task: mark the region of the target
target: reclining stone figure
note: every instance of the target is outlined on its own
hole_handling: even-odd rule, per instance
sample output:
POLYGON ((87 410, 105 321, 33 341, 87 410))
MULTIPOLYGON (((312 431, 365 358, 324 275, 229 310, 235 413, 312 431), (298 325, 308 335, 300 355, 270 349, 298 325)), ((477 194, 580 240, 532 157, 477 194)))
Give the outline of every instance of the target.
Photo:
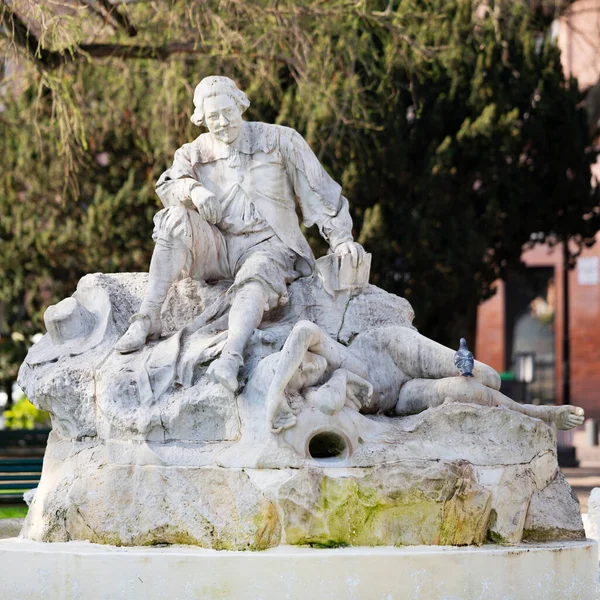
POLYGON ((295 425, 296 417, 288 402, 289 396, 297 393, 309 397, 325 412, 332 413, 346 406, 354 407, 364 413, 383 413, 401 416, 415 414, 447 402, 462 402, 494 407, 502 407, 555 424, 560 429, 570 429, 583 423, 583 409, 573 406, 540 406, 517 403, 500 392, 500 378, 495 370, 476 360, 472 378, 460 377, 454 364, 454 352, 407 327, 388 327, 375 329, 358 335, 347 347, 335 341, 316 325, 307 321, 300 321, 294 327, 280 353, 280 358, 267 396, 267 415, 272 433, 278 433, 295 425))

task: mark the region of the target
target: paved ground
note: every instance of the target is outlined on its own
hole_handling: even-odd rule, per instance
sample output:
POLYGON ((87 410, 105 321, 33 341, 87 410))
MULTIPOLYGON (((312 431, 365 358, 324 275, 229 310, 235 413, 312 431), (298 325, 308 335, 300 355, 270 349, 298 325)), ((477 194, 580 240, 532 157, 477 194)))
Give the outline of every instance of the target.
POLYGON ((591 465, 585 463, 578 468, 563 468, 562 470, 579 499, 582 513, 587 513, 587 502, 592 488, 596 487, 600 487, 600 463, 591 465))

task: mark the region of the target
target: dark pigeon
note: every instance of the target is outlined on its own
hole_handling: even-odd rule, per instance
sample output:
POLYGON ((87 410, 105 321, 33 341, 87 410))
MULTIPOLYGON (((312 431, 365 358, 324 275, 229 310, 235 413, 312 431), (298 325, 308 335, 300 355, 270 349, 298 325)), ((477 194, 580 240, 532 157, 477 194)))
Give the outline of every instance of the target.
POLYGON ((465 338, 460 338, 460 345, 458 350, 454 356, 454 363, 464 377, 473 377, 474 359, 473 354, 469 351, 465 338))

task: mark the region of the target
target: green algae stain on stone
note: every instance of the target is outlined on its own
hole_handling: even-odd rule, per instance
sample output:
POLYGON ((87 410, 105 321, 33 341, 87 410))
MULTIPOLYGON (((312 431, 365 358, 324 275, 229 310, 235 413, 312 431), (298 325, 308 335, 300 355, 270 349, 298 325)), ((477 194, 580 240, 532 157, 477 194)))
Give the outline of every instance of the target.
POLYGON ((251 549, 254 550, 262 550, 279 545, 281 538, 281 524, 277 510, 274 504, 270 502, 265 502, 263 509, 254 519, 254 523, 256 531, 251 549))
POLYGON ((345 477, 323 477, 320 483, 318 496, 312 510, 303 512, 296 520, 289 519, 286 525, 286 539, 288 544, 324 547, 396 545, 430 543, 431 531, 437 536, 443 505, 429 499, 420 497, 418 492, 411 490, 405 494, 394 494, 394 499, 364 479, 345 477))
POLYGON ((487 541, 494 544, 503 545, 509 545, 509 541, 496 531, 495 528, 497 520, 497 513, 495 509, 491 509, 487 534, 487 541))
POLYGON ((354 470, 335 476, 316 471, 308 475, 299 476, 279 497, 283 511, 286 543, 294 545, 309 545, 317 547, 334 547, 343 545, 360 546, 439 544, 480 544, 484 542, 490 511, 490 493, 465 476, 468 471, 467 467, 438 469, 436 473, 424 472, 422 478, 413 476, 404 466, 393 469, 380 470, 374 469, 354 470))
POLYGON ((444 508, 443 521, 440 534, 440 544, 447 545, 482 545, 485 539, 492 510, 492 496, 490 492, 470 479, 462 479, 452 498, 446 502, 444 508))
POLYGON ((584 530, 575 531, 571 530, 556 528, 539 528, 537 529, 525 529, 523 532, 523 541, 536 543, 562 541, 580 541, 586 539, 586 535, 584 530))

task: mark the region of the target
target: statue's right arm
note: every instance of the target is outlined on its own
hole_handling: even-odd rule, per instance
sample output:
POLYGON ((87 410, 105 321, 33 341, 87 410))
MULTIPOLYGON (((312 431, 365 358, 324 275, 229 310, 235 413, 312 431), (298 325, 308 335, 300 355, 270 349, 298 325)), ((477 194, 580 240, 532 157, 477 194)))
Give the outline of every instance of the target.
POLYGON ((172 166, 163 173, 158 180, 156 186, 156 192, 165 207, 184 205, 187 208, 193 209, 195 205, 194 200, 195 195, 197 199, 202 195, 212 195, 198 180, 194 172, 191 161, 190 154, 191 144, 185 144, 176 151, 172 166))

